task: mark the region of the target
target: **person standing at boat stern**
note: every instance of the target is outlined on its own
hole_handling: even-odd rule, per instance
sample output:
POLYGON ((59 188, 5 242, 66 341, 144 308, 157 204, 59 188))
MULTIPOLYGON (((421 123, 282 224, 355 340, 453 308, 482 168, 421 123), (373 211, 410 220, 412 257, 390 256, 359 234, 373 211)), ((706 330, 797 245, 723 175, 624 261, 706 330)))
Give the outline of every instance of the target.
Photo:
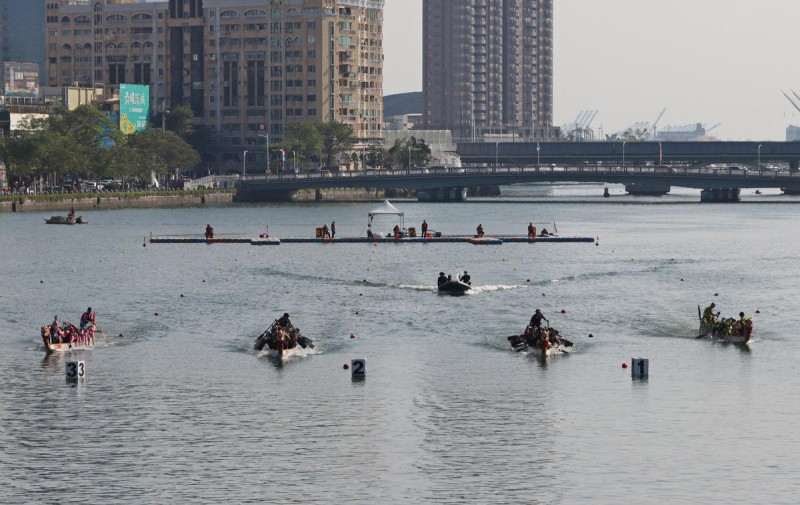
POLYGON ((537 329, 537 330, 541 328, 541 321, 544 320, 549 324, 549 320, 543 315, 540 309, 536 309, 535 312, 530 321, 530 326, 533 328, 537 329))
POLYGON ((84 329, 90 322, 93 326, 95 324, 96 316, 92 311, 92 307, 88 307, 86 312, 81 315, 80 322, 80 329, 84 329))

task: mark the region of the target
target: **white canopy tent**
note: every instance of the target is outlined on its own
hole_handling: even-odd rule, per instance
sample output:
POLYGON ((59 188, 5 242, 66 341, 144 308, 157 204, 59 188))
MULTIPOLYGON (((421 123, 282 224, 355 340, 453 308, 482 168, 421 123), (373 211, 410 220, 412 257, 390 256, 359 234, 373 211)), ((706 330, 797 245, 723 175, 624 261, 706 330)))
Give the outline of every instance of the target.
POLYGON ((400 226, 401 230, 405 230, 404 219, 404 213, 398 209, 387 200, 385 200, 381 205, 368 213, 368 236, 372 236, 371 225, 375 216, 384 215, 396 215, 400 217, 401 222, 400 226))

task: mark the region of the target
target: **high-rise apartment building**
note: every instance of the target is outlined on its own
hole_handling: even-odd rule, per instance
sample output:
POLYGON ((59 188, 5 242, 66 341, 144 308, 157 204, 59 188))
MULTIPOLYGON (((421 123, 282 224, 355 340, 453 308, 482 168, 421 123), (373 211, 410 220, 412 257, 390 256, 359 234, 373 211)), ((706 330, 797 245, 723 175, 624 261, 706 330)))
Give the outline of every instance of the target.
POLYGON ((424 122, 427 129, 450 129, 458 139, 486 135, 516 135, 530 139, 551 137, 555 132, 552 127, 553 43, 553 0, 424 0, 423 27, 423 85, 425 106, 424 122))
MULTIPOLYGON (((334 120, 350 125, 363 143, 381 139, 382 121, 383 62, 382 33, 384 0, 172 0, 143 3, 138 0, 62 0, 48 2, 47 19, 48 85, 117 86, 121 83, 150 84, 153 113, 181 104, 193 109, 197 123, 212 130, 207 162, 241 158, 244 148, 286 139, 287 124, 297 121, 334 120)), ((266 161, 263 150, 251 149, 247 161, 266 161)))
POLYGON ((45 67, 45 42, 44 38, 45 24, 45 2, 36 0, 0 0, 0 62, 10 61, 38 63, 40 68, 40 83, 45 83, 44 77, 45 67))

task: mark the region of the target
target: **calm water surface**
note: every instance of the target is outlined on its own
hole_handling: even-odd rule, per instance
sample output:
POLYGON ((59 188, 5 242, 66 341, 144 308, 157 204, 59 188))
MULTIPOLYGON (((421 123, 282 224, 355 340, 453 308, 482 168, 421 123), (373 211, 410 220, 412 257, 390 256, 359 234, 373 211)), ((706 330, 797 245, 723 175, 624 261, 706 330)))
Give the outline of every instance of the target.
MULTIPOLYGON (((565 187, 512 189, 512 199, 448 204, 397 203, 410 227, 426 219, 433 230, 466 235, 480 222, 489 234, 524 234, 528 221, 570 235, 599 237, 599 244, 509 244, 493 247, 466 244, 212 245, 141 245, 149 234, 200 234, 209 222, 219 234, 257 235, 267 226, 273 236, 311 236, 315 227, 336 219, 338 236, 364 235, 370 203, 326 203, 82 212, 89 226, 45 226, 40 213, 1 214, 0 339, 0 501, 7 503, 622 503, 797 503, 800 445, 795 434, 799 410, 797 281, 800 274, 800 199, 771 195, 745 198, 744 204, 700 205, 697 194, 678 194, 661 199, 599 198, 602 188, 565 187), (91 351, 46 358, 37 330, 55 315, 74 322, 90 304, 108 337, 91 351), (544 361, 511 351, 505 337, 521 331, 535 308, 541 308, 554 326, 577 344, 572 353, 544 361), (729 316, 742 310, 755 317, 757 339, 748 346, 721 345, 697 339, 697 305, 713 301, 729 316), (318 347, 281 364, 251 350, 254 338, 285 310, 318 347), (438 296, 433 289, 438 271, 453 272, 457 264, 470 271, 477 292, 460 298, 438 296), (80 387, 64 382, 64 363, 73 357, 86 361, 87 379, 80 387), (650 358, 650 379, 635 380, 620 366, 634 355, 650 358), (367 379, 355 382, 342 366, 354 358, 366 358, 367 379)), ((396 222, 387 216, 373 226, 388 231, 396 222)))

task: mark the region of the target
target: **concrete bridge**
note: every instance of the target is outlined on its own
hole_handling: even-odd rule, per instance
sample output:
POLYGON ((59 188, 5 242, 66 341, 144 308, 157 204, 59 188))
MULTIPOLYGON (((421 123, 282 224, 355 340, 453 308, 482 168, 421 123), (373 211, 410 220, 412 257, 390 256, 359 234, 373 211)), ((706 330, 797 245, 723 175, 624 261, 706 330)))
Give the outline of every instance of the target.
POLYGON ((458 144, 462 162, 472 165, 465 168, 438 169, 378 170, 249 176, 239 181, 237 199, 244 201, 289 201, 294 191, 302 189, 317 189, 317 198, 321 197, 320 190, 336 188, 415 189, 421 201, 463 201, 466 197, 466 188, 475 186, 573 182, 624 184, 630 194, 667 194, 672 186, 702 189, 701 201, 738 201, 740 188, 781 188, 788 192, 800 192, 800 142, 662 142, 593 142, 587 143, 501 143, 458 144), (766 168, 766 163, 787 165, 790 169, 774 170, 766 168), (740 167, 713 168, 708 165, 737 163, 740 167))

